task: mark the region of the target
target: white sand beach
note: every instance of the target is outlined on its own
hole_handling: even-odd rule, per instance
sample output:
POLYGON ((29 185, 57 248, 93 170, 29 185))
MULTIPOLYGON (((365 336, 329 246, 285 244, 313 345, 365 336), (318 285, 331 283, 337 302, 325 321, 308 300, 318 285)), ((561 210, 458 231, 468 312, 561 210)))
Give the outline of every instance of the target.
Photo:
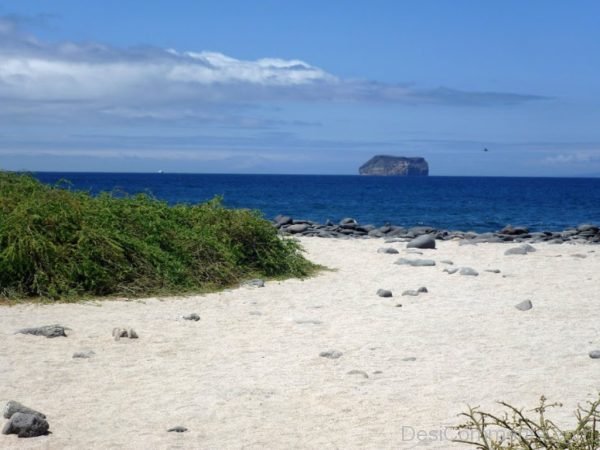
POLYGON ((591 359, 587 352, 600 348, 600 246, 536 244, 536 252, 525 255, 504 256, 511 244, 460 245, 456 242, 438 242, 438 250, 421 250, 424 256, 408 254, 404 243, 384 244, 382 240, 346 240, 302 238, 309 259, 333 269, 308 280, 267 281, 265 288, 242 288, 196 297, 0 307, 0 403, 13 399, 47 414, 51 435, 28 439, 0 435, 0 448, 81 449, 132 448, 174 449, 339 448, 466 448, 448 441, 455 433, 445 428, 458 423, 457 415, 471 405, 498 412, 498 399, 531 409, 542 394, 565 405, 553 417, 568 424, 577 403, 596 398, 600 385, 600 360, 591 359), (53 339, 13 333, 20 328, 56 323, 72 328, 67 338, 53 339), (392 264, 400 257, 407 256, 435 259, 435 267, 411 267, 392 264), (468 266, 480 272, 478 277, 444 273, 446 258, 457 267, 468 266), (140 339, 112 340, 113 327, 134 327, 140 339), (91 359, 72 359, 73 352, 90 349, 96 353, 91 359), (424 286, 430 291, 415 297, 401 295, 403 291, 424 286), (520 312, 514 305, 529 298, 534 309, 520 312), (400 255, 376 253, 383 245, 398 248, 400 255), (329 349, 343 353, 337 360, 318 356, 329 349), (198 322, 180 320, 179 316, 196 312, 202 317, 198 322), (393 298, 377 297, 378 288, 391 289, 393 298), (179 425, 190 429, 184 433, 168 433, 167 429, 179 425))

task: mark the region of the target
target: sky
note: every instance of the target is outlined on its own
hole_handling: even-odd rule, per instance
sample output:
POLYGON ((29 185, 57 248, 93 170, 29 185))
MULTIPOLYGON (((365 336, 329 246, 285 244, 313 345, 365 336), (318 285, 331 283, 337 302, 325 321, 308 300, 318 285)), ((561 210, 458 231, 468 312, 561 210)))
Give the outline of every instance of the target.
POLYGON ((424 156, 429 163, 431 176, 600 176, 600 1, 489 1, 463 0, 279 1, 105 0, 92 2, 76 0, 0 0, 0 168, 7 170, 229 173, 356 174, 359 166, 374 155, 424 156))

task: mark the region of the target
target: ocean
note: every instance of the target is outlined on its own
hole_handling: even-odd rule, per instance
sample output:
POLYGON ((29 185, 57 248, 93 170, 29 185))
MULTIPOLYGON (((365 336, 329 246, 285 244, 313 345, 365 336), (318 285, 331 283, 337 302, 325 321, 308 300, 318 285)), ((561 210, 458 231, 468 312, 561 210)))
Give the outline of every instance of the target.
POLYGON ((527 178, 505 177, 439 177, 435 176, 411 178, 391 177, 300 175, 175 174, 105 173, 67 173, 46 172, 33 174, 42 181, 51 184, 68 179, 71 189, 90 191, 94 194, 103 191, 132 194, 144 192, 170 203, 199 203, 220 195, 227 207, 257 209, 269 220, 279 213, 323 223, 327 220, 338 221, 346 217, 353 217, 363 224, 383 225, 387 223, 404 226, 426 225, 441 229, 483 232, 496 231, 508 224, 526 226, 532 231, 557 231, 583 223, 600 224, 600 178, 527 178))

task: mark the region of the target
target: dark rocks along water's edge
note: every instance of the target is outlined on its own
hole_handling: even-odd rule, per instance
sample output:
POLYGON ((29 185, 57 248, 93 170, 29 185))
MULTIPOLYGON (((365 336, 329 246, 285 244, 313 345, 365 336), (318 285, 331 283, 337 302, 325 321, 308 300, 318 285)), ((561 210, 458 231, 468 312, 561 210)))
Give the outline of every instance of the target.
POLYGON ((557 244, 569 242, 591 243, 596 244, 600 243, 600 227, 592 224, 583 224, 560 231, 531 231, 526 227, 508 225, 500 230, 493 232, 478 233, 471 231, 446 230, 425 226, 405 227, 393 225, 386 225, 378 227, 368 224, 360 224, 355 218, 344 218, 338 223, 328 221, 323 224, 308 220, 300 220, 284 215, 277 215, 273 221, 274 225, 282 235, 304 236, 309 237, 346 239, 357 238, 381 238, 389 242, 408 242, 418 237, 428 235, 437 240, 463 240, 473 244, 482 243, 504 243, 508 242, 525 243, 534 243, 547 242, 557 244))

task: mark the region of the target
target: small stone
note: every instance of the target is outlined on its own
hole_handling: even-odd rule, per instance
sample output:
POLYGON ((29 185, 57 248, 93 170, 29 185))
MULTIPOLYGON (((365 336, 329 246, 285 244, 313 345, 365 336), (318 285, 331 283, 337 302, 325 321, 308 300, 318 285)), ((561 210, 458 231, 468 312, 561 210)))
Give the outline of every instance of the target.
POLYGON ((319 354, 320 357, 331 359, 336 359, 340 358, 343 354, 342 352, 335 350, 327 350, 329 351, 324 351, 319 354))
POLYGON ((2 434, 8 435, 9 434, 17 434, 19 438, 23 438, 34 437, 48 434, 49 426, 48 422, 43 418, 36 414, 29 414, 18 412, 13 414, 2 430, 2 434))
POLYGON ((440 262, 444 264, 450 265, 454 265, 454 262, 450 260, 441 260, 440 262))
POLYGON ((60 325, 56 324, 54 325, 50 325, 38 327, 21 329, 16 332, 16 334, 28 334, 38 336, 44 336, 48 338, 63 337, 68 337, 64 330, 70 330, 70 329, 60 325))
POLYGON ((378 296, 386 298, 392 297, 392 293, 390 290, 382 289, 378 289, 376 293, 378 296))
POLYGON ((88 359, 94 356, 95 354, 96 353, 92 350, 89 350, 85 351, 75 352, 72 357, 72 358, 77 359, 88 359))
POLYGON ((600 350, 594 350, 589 352, 589 357, 593 359, 600 359, 600 350))
POLYGON ((422 293, 428 293, 428 289, 425 287, 421 287, 417 289, 417 292, 422 293))
POLYGON ((194 313, 181 317, 185 320, 195 321, 199 321, 200 320, 200 316, 198 314, 194 313))
POLYGON ((37 411, 25 406, 18 402, 12 400, 7 402, 4 408, 3 413, 4 418, 9 419, 16 413, 18 412, 26 414, 30 414, 37 415, 45 420, 46 416, 40 412, 37 411))
POLYGON ((449 274, 453 274, 457 272, 458 272, 459 269, 457 268, 446 268, 442 271, 449 274))
POLYGON ((384 373, 380 370, 375 371, 373 373, 374 375, 378 375, 384 373))
POLYGON ((265 286, 265 284, 264 280, 260 279, 250 279, 252 280, 245 281, 243 284, 244 286, 261 288, 265 286))
POLYGON ((518 304, 514 307, 521 311, 526 311, 532 309, 533 306, 531 301, 529 300, 525 300, 521 302, 518 304))
POLYGON ((435 261, 427 259, 414 259, 400 258, 393 264, 402 265, 408 265, 416 267, 418 267, 435 266, 436 265, 435 261))
POLYGON ((359 370, 349 370, 351 371, 347 372, 347 375, 359 375, 366 379, 370 378, 369 377, 367 373, 363 371, 359 370))
POLYGON ((403 306, 403 305, 399 303, 400 304, 396 304, 395 307, 399 308, 403 306))
POLYGON ((502 272, 498 269, 486 269, 485 272, 493 273, 497 274, 502 272))
POLYGON ((382 247, 377 250, 377 253, 390 254, 398 254, 399 252, 397 249, 389 247, 382 247))
POLYGON ((127 330, 120 328, 114 328, 112 332, 112 335, 115 341, 119 341, 121 337, 128 337, 128 335, 127 330))
POLYGON ((477 271, 469 267, 462 267, 460 270, 460 275, 469 276, 478 276, 479 274, 477 271))
POLYGON ((181 433, 186 432, 189 430, 185 427, 181 426, 176 426, 167 430, 167 432, 174 432, 181 433))
POLYGON ((139 337, 135 330, 131 328, 129 330, 129 338, 132 339, 138 339, 139 337))

